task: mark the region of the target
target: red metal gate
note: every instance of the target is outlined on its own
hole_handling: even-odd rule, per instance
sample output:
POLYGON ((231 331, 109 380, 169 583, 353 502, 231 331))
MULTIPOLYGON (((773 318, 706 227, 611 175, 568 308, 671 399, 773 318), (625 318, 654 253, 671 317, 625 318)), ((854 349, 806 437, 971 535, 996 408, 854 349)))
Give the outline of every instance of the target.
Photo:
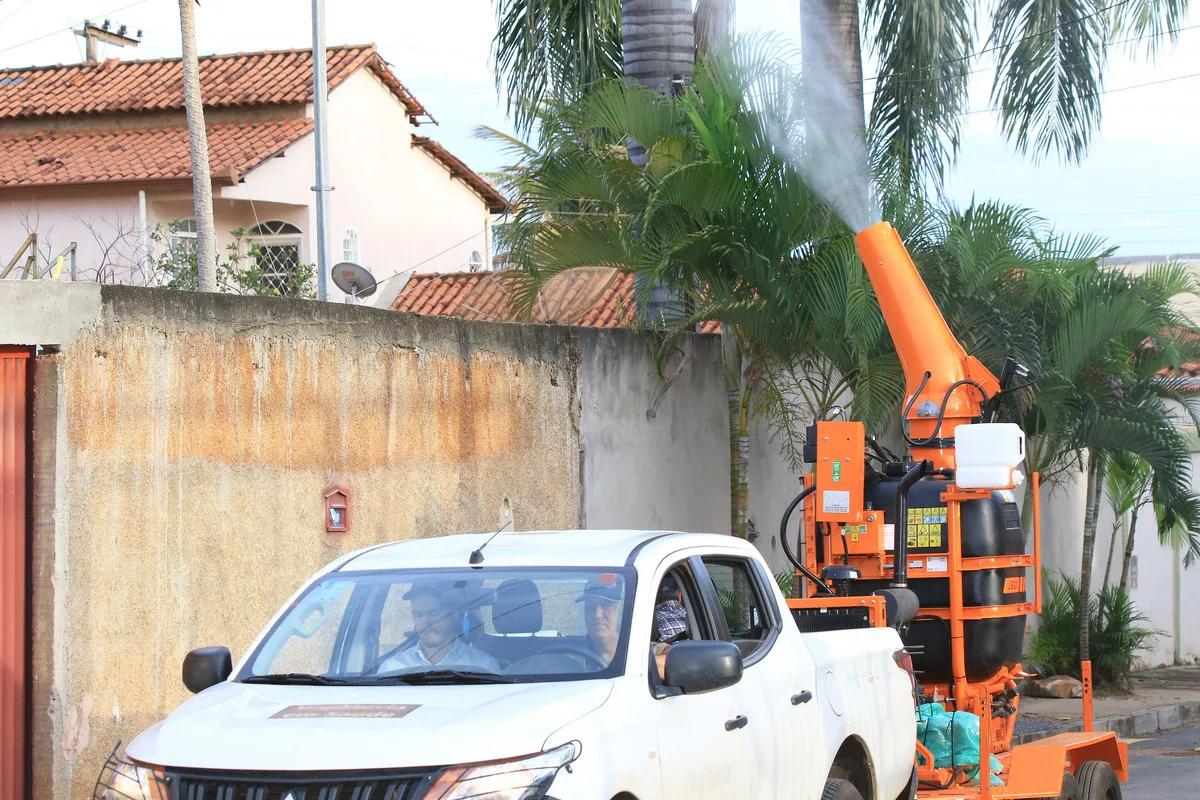
POLYGON ((31 353, 28 348, 0 347, 0 800, 22 800, 25 796, 26 760, 26 619, 28 463, 29 446, 27 365, 31 353))

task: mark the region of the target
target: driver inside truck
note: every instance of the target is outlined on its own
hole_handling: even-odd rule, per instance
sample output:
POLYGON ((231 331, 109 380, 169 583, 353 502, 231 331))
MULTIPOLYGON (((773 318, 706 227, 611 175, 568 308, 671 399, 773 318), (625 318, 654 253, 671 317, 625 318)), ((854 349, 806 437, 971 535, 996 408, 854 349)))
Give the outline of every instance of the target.
POLYGON ((413 626, 418 639, 417 645, 403 649, 387 658, 376 670, 380 673, 429 666, 461 668, 497 673, 501 671, 499 664, 492 656, 472 646, 466 639, 467 630, 466 597, 462 592, 448 585, 436 584, 418 584, 404 594, 403 599, 410 602, 413 626))
POLYGON ((604 582, 605 575, 601 575, 597 580, 589 581, 577 602, 583 602, 584 618, 589 645, 598 665, 606 668, 615 656, 619 640, 623 594, 623 590, 618 576, 611 576, 614 580, 604 582))

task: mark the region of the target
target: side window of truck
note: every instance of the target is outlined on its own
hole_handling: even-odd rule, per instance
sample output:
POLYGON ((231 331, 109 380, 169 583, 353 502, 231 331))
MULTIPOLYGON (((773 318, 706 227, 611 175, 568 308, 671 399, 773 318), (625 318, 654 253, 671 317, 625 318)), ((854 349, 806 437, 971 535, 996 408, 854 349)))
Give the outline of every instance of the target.
POLYGON ((749 660, 765 652, 767 645, 778 631, 778 623, 752 564, 748 560, 735 557, 719 556, 707 556, 702 558, 705 567, 713 582, 722 612, 729 629, 731 641, 739 646, 744 659, 749 660))

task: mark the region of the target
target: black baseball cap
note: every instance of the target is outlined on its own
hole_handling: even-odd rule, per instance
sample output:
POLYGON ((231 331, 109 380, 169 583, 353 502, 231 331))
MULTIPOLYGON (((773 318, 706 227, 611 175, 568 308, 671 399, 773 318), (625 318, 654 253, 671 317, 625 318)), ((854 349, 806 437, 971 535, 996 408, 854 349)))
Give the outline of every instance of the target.
POLYGON ((596 599, 612 603, 621 602, 623 598, 623 582, 620 576, 612 573, 603 573, 587 583, 583 592, 576 602, 582 602, 589 599, 596 599))

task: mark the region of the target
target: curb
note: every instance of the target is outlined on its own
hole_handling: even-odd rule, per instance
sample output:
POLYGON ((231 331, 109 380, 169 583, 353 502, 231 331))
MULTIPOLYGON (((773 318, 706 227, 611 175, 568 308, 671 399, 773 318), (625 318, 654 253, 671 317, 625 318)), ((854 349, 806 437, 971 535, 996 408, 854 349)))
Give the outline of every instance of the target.
MULTIPOLYGON (((1191 701, 1151 708, 1131 714, 1097 719, 1094 726, 1096 731, 1115 731, 1121 739, 1148 738, 1160 732, 1172 730, 1193 723, 1200 723, 1200 701, 1191 701)), ((1043 739, 1061 733, 1082 731, 1082 721, 1069 723, 1057 729, 1014 734, 1012 742, 1013 746, 1043 739)))

